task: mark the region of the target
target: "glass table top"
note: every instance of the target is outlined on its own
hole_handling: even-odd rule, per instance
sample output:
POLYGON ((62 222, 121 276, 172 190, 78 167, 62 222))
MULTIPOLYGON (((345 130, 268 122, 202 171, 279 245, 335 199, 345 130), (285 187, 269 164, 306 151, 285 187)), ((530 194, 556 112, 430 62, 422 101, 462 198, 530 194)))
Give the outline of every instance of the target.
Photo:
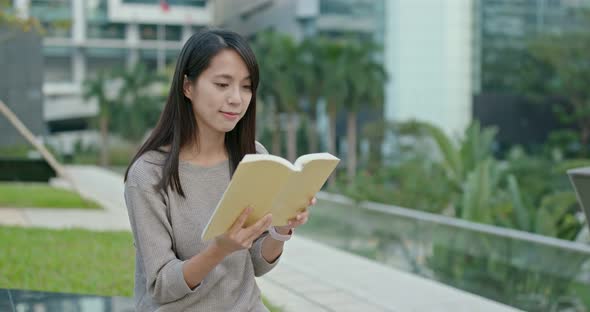
POLYGON ((130 312, 134 311, 134 305, 133 298, 123 297, 111 297, 77 294, 62 293, 33 291, 16 289, 0 289, 0 312, 100 312, 130 312))

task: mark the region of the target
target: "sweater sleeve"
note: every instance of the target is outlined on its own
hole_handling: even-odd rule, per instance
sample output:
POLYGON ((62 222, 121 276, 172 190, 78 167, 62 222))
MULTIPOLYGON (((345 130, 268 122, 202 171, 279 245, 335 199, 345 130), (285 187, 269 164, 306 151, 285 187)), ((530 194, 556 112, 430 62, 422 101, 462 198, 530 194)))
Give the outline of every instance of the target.
POLYGON ((201 284, 193 289, 189 288, 183 276, 183 265, 185 261, 179 260, 173 250, 171 233, 172 229, 166 213, 167 208, 162 195, 131 185, 125 184, 125 197, 132 230, 137 251, 138 263, 142 265, 145 273, 147 293, 159 304, 163 304, 178 300, 190 293, 196 292, 201 288, 201 284))
POLYGON ((282 254, 277 258, 274 262, 270 263, 263 257, 262 252, 262 244, 264 240, 269 236, 268 232, 265 232, 257 238, 250 249, 250 253, 254 269, 255 276, 259 277, 267 273, 273 269, 278 263, 282 254))

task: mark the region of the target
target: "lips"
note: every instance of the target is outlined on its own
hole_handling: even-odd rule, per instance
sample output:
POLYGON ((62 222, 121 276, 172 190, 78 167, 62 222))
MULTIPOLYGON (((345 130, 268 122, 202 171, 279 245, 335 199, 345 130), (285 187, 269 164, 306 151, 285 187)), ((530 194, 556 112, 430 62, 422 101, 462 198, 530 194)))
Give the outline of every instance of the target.
POLYGON ((220 111, 225 118, 229 120, 234 120, 238 118, 240 114, 238 113, 228 112, 220 111))

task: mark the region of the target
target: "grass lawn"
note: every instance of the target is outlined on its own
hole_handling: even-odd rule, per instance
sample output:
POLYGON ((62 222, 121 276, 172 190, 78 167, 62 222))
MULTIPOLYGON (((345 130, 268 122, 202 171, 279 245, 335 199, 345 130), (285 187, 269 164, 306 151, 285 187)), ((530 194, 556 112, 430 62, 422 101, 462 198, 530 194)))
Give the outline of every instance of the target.
POLYGON ((10 227, 0 227, 0 284, 0 288, 17 288, 21 289, 116 296, 132 296, 134 267, 134 251, 131 232, 94 232, 83 230, 52 230, 32 228, 10 227))
MULTIPOLYGON (((133 293, 134 263, 134 250, 131 232, 95 232, 84 230, 55 230, 0 226, 0 288, 10 288, 71 293, 78 293, 109 296, 124 296, 131 297, 133 293)), ((273 312, 282 311, 271 304, 263 297, 264 304, 273 312)))
POLYGON ((0 207, 19 208, 25 207, 28 208, 38 207, 43 208, 71 208, 94 209, 101 209, 100 205, 93 201, 84 199, 74 192, 58 188, 51 187, 47 184, 39 183, 0 183, 0 207))

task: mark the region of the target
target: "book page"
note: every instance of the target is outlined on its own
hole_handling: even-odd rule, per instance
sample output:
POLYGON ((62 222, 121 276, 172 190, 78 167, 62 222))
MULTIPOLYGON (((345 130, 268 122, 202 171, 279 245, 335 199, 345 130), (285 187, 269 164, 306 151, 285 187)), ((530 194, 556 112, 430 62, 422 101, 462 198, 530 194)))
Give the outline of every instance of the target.
POLYGON ((311 153, 313 154, 309 154, 303 155, 296 159, 294 163, 294 167, 298 168, 298 170, 301 170, 305 164, 313 160, 318 160, 322 159, 327 160, 339 160, 338 158, 334 156, 329 153, 311 153))
POLYGON ((323 186, 338 164, 340 160, 328 153, 316 154, 315 159, 313 156, 305 157, 303 162, 298 160, 302 167, 301 170, 293 173, 274 203, 272 212, 273 216, 273 226, 282 226, 286 225, 289 219, 295 217, 296 214, 308 206, 311 199, 323 186))

